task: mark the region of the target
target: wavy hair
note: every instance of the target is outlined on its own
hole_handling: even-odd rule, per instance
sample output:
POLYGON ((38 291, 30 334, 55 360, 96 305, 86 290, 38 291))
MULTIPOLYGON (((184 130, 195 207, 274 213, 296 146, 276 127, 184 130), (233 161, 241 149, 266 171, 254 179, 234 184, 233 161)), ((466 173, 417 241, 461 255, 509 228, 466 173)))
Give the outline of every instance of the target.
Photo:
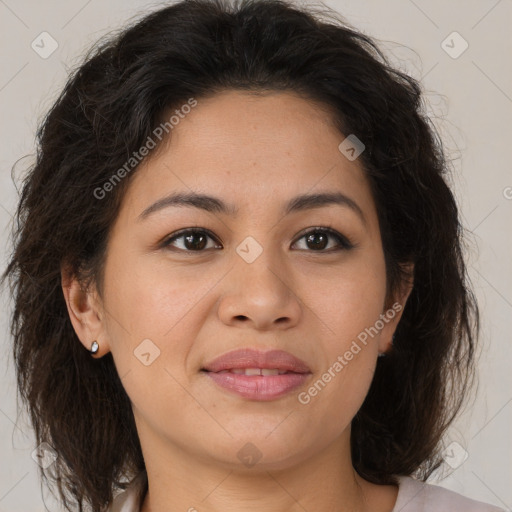
POLYGON ((351 447, 353 467, 363 478, 378 484, 396 483, 396 475, 413 475, 425 481, 442 462, 441 444, 444 433, 464 403, 474 379, 475 352, 479 328, 479 309, 470 287, 463 256, 464 235, 455 199, 446 181, 449 166, 441 140, 426 112, 420 83, 405 73, 393 68, 374 40, 351 27, 341 16, 327 8, 302 7, 283 0, 185 0, 157 10, 96 44, 73 73, 37 131, 37 159, 25 175, 12 233, 13 251, 1 281, 8 279, 14 302, 11 323, 18 392, 29 412, 38 443, 47 442, 59 456, 40 476, 56 485, 66 510, 88 506, 94 511, 104 510, 130 477, 146 469, 130 403, 109 353, 100 359, 91 358, 78 339, 70 321, 61 287, 61 269, 64 264, 86 287, 94 281, 100 293, 109 232, 136 167, 104 199, 97 199, 94 192, 141 147, 169 110, 183 104, 191 97, 199 99, 227 90, 264 91, 291 91, 327 107, 341 135, 355 134, 367 147, 359 159, 369 181, 378 214, 385 257, 389 298, 409 278, 404 264, 414 262, 414 285, 396 331, 392 350, 378 361, 374 378, 364 403, 352 421, 351 447))

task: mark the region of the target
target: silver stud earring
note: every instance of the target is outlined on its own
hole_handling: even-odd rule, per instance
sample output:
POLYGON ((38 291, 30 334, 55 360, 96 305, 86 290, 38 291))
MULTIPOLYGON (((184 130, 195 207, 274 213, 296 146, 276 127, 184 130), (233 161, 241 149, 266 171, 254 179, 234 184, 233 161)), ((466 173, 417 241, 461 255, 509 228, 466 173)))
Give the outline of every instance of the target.
POLYGON ((99 348, 99 343, 98 345, 97 341, 93 341, 91 345, 90 353, 92 354, 96 354, 98 352, 99 348))

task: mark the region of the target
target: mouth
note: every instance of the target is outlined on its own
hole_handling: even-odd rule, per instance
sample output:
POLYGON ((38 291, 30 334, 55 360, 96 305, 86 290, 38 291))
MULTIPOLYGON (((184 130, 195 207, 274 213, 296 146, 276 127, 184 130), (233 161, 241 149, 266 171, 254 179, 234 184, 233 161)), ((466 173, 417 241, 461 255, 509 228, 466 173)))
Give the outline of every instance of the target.
POLYGON ((288 352, 281 350, 277 350, 261 351, 249 348, 245 348, 232 351, 222 355, 209 362, 203 366, 202 370, 215 373, 226 371, 236 373, 244 373, 247 375, 266 375, 263 371, 269 370, 274 373, 267 374, 270 375, 289 372, 303 374, 312 372, 307 364, 302 360, 288 352))
POLYGON ((205 374, 216 384, 221 388, 244 398, 262 401, 274 400, 289 393, 306 382, 312 373, 305 362, 287 352, 274 350, 263 352, 251 349, 243 349, 230 352, 215 359, 201 368, 201 372, 205 374))
MULTIPOLYGON (((229 373, 240 375, 252 376, 253 375, 271 376, 287 374, 295 373, 298 374, 302 372, 294 372, 282 369, 272 368, 232 368, 219 371, 214 373, 220 374, 229 373)), ((208 372, 209 370, 204 369, 200 370, 208 372)))

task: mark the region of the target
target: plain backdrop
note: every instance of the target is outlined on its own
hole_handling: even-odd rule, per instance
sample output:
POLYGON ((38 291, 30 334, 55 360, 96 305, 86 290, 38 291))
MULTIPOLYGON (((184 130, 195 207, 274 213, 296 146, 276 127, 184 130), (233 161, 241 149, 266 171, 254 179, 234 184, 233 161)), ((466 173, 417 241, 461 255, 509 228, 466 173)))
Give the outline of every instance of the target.
MULTIPOLYGON (((451 182, 459 204, 464 225, 470 233, 467 255, 468 269, 482 312, 482 349, 478 364, 479 384, 473 406, 465 411, 449 431, 444 442, 446 463, 429 481, 482 501, 488 502, 509 510, 512 506, 512 438, 510 434, 512 414, 511 330, 512 326, 512 277, 511 266, 512 174, 509 154, 512 140, 512 43, 510 35, 512 4, 510 0, 449 1, 391 0, 330 0, 325 3, 340 12, 352 25, 376 39, 395 65, 422 81, 430 113, 442 137, 453 167, 451 182)), ((136 0, 77 0, 59 1, 0 0, 1 73, 0 78, 1 132, 0 173, 0 227, 3 271, 9 251, 9 232, 18 196, 10 175, 14 164, 16 177, 31 163, 34 152, 36 126, 63 86, 69 69, 78 63, 85 50, 103 34, 121 27, 126 21, 163 5, 136 0)), ((8 325, 11 303, 5 289, 2 294, 0 354, 0 512, 28 512, 61 509, 45 487, 41 490, 36 463, 32 457, 36 442, 26 414, 17 414, 16 389, 8 325)))

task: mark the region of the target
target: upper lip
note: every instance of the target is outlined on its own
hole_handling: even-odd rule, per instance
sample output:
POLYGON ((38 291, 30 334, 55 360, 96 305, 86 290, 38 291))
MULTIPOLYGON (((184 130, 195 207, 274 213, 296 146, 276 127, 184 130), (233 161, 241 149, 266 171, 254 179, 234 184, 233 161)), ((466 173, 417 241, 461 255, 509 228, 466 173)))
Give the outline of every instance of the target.
POLYGON ((225 370, 245 368, 277 369, 284 371, 289 371, 297 373, 311 373, 311 371, 305 362, 289 353, 282 350, 275 350, 261 351, 249 348, 244 348, 229 352, 218 357, 207 363, 202 369, 212 372, 219 372, 225 370))

